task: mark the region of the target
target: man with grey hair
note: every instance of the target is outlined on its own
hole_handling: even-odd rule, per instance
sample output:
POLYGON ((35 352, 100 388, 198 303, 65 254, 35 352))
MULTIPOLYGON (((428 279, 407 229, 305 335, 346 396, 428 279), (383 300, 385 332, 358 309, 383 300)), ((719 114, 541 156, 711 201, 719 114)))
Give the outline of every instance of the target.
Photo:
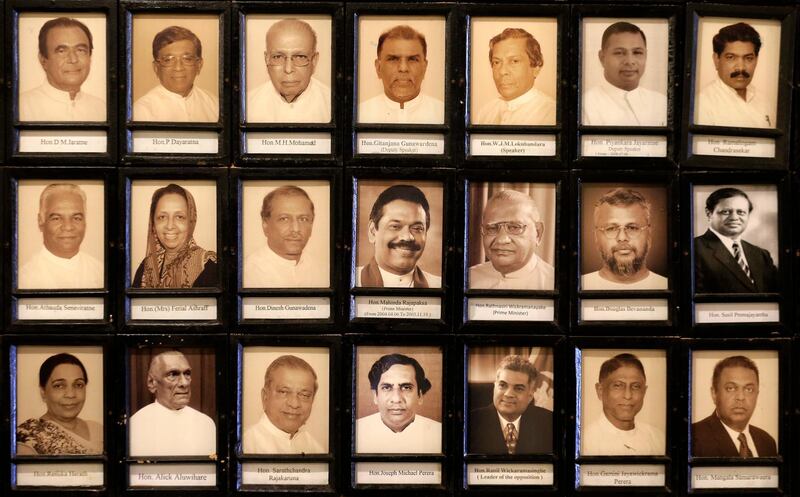
POLYGON ((104 271, 102 263, 92 256, 79 250, 86 231, 86 194, 77 184, 49 184, 40 195, 38 219, 38 226, 43 238, 43 247, 30 258, 21 268, 18 275, 18 289, 63 289, 104 288, 104 271))

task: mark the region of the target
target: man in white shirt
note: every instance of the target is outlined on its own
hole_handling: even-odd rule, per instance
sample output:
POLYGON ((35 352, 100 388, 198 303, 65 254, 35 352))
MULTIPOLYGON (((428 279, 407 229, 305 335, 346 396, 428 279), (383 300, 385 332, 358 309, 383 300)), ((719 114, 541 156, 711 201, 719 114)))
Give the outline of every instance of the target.
POLYGON ((645 71, 647 56, 647 42, 644 32, 637 26, 628 22, 621 21, 612 24, 604 31, 598 57, 604 69, 604 78, 600 85, 588 89, 584 95, 582 111, 584 125, 609 126, 666 126, 667 108, 667 99, 664 94, 639 86, 640 80, 645 71))
POLYGON ((106 104, 104 100, 81 91, 81 87, 88 77, 90 70, 93 47, 92 34, 83 23, 75 19, 61 17, 45 22, 40 30, 38 38, 39 51, 38 59, 46 75, 46 81, 41 86, 19 94, 19 121, 85 121, 89 122, 106 121, 106 104))
POLYGON ((544 225, 534 200, 529 196, 514 190, 500 190, 488 200, 482 216, 481 231, 484 250, 489 261, 472 266, 469 270, 469 289, 510 289, 533 290, 554 290, 554 268, 535 253, 535 248, 541 244, 544 231, 544 225))
POLYGON ((133 107, 133 121, 184 122, 217 122, 219 113, 219 103, 217 98, 194 84, 196 77, 200 74, 203 64, 201 42, 193 32, 180 26, 170 26, 161 31, 154 37, 152 49, 153 58, 152 67, 159 80, 160 84, 135 101, 133 107))
POLYGON ((361 103, 358 107, 358 123, 391 123, 440 124, 444 123, 444 105, 442 101, 422 93, 421 89, 428 65, 427 54, 427 43, 424 35, 406 25, 398 25, 380 35, 377 47, 377 57, 374 63, 376 72, 383 85, 384 93, 361 103))
POLYGON ((270 80, 248 92, 246 112, 246 122, 287 122, 328 123, 331 119, 331 93, 329 88, 313 76, 319 59, 316 33, 308 23, 298 19, 284 19, 272 25, 267 32, 264 56, 270 80))
POLYGON ((540 44, 530 33, 520 28, 507 28, 490 40, 489 59, 493 77, 499 96, 483 106, 474 120, 472 124, 495 125, 556 125, 556 103, 552 97, 534 88, 534 83, 544 64, 540 44))
POLYGON ((36 253, 20 268, 18 276, 18 289, 98 289, 104 287, 104 268, 101 262, 89 254, 79 251, 86 232, 86 193, 76 184, 51 184, 43 189, 39 201, 38 226, 43 238, 43 247, 36 253))
POLYGON ((759 33, 747 23, 740 22, 722 28, 712 39, 714 64, 718 77, 700 91, 697 101, 695 119, 695 124, 702 125, 762 128, 775 128, 775 106, 768 103, 763 96, 751 83, 755 72, 762 43, 759 33))

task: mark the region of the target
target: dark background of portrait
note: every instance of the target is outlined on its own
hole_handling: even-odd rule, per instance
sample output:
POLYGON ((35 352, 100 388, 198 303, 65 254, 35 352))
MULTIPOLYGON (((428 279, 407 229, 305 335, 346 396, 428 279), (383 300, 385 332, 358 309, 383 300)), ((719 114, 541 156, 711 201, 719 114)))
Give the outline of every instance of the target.
POLYGON ((553 349, 549 347, 512 346, 496 346, 492 347, 477 347, 469 349, 467 362, 469 410, 492 405, 494 383, 499 365, 503 358, 512 354, 529 358, 539 374, 535 380, 537 389, 541 387, 541 382, 545 383, 542 393, 535 394, 534 405, 553 411, 554 358, 553 349), (538 395, 546 394, 549 386, 549 395, 544 399, 538 395))

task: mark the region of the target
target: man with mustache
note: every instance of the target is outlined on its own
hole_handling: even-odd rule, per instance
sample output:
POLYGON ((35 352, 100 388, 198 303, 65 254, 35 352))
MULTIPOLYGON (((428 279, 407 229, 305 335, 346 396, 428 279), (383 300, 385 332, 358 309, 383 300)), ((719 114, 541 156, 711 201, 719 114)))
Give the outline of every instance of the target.
POLYGON ((741 239, 747 227, 753 206, 746 193, 736 188, 720 188, 710 194, 706 201, 705 210, 708 221, 708 231, 694 239, 695 283, 695 293, 754 293, 777 292, 779 288, 779 274, 768 251, 741 239))
POLYGON ((755 72, 762 43, 759 33, 747 23, 740 22, 722 28, 713 38, 713 60, 718 76, 714 81, 702 89, 698 97, 696 111, 696 124, 702 125, 765 128, 775 128, 774 116, 763 96, 751 83, 755 72))
POLYGON ((596 202, 594 212, 594 241, 603 262, 601 269, 581 276, 581 290, 647 290, 668 289, 668 283, 666 278, 652 271, 647 267, 646 260, 651 243, 650 204, 644 196, 637 191, 625 188, 617 188, 606 193, 596 202))

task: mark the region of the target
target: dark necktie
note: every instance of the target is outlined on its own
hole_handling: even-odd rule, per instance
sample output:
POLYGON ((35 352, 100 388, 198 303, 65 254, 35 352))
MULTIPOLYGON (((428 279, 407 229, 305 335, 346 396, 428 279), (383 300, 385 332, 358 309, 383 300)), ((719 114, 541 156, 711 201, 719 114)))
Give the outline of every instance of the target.
POLYGON ((752 458, 753 454, 750 449, 748 445, 746 437, 744 433, 740 433, 737 438, 740 443, 739 450, 739 456, 742 458, 752 458))
POLYGON ((754 283, 749 267, 746 262, 744 258, 738 242, 735 240, 732 246, 735 260, 744 272, 750 281, 754 283))
POLYGON ((516 449, 517 441, 518 440, 517 431, 513 423, 508 423, 505 428, 504 432, 505 436, 505 441, 509 454, 514 454, 516 449))

